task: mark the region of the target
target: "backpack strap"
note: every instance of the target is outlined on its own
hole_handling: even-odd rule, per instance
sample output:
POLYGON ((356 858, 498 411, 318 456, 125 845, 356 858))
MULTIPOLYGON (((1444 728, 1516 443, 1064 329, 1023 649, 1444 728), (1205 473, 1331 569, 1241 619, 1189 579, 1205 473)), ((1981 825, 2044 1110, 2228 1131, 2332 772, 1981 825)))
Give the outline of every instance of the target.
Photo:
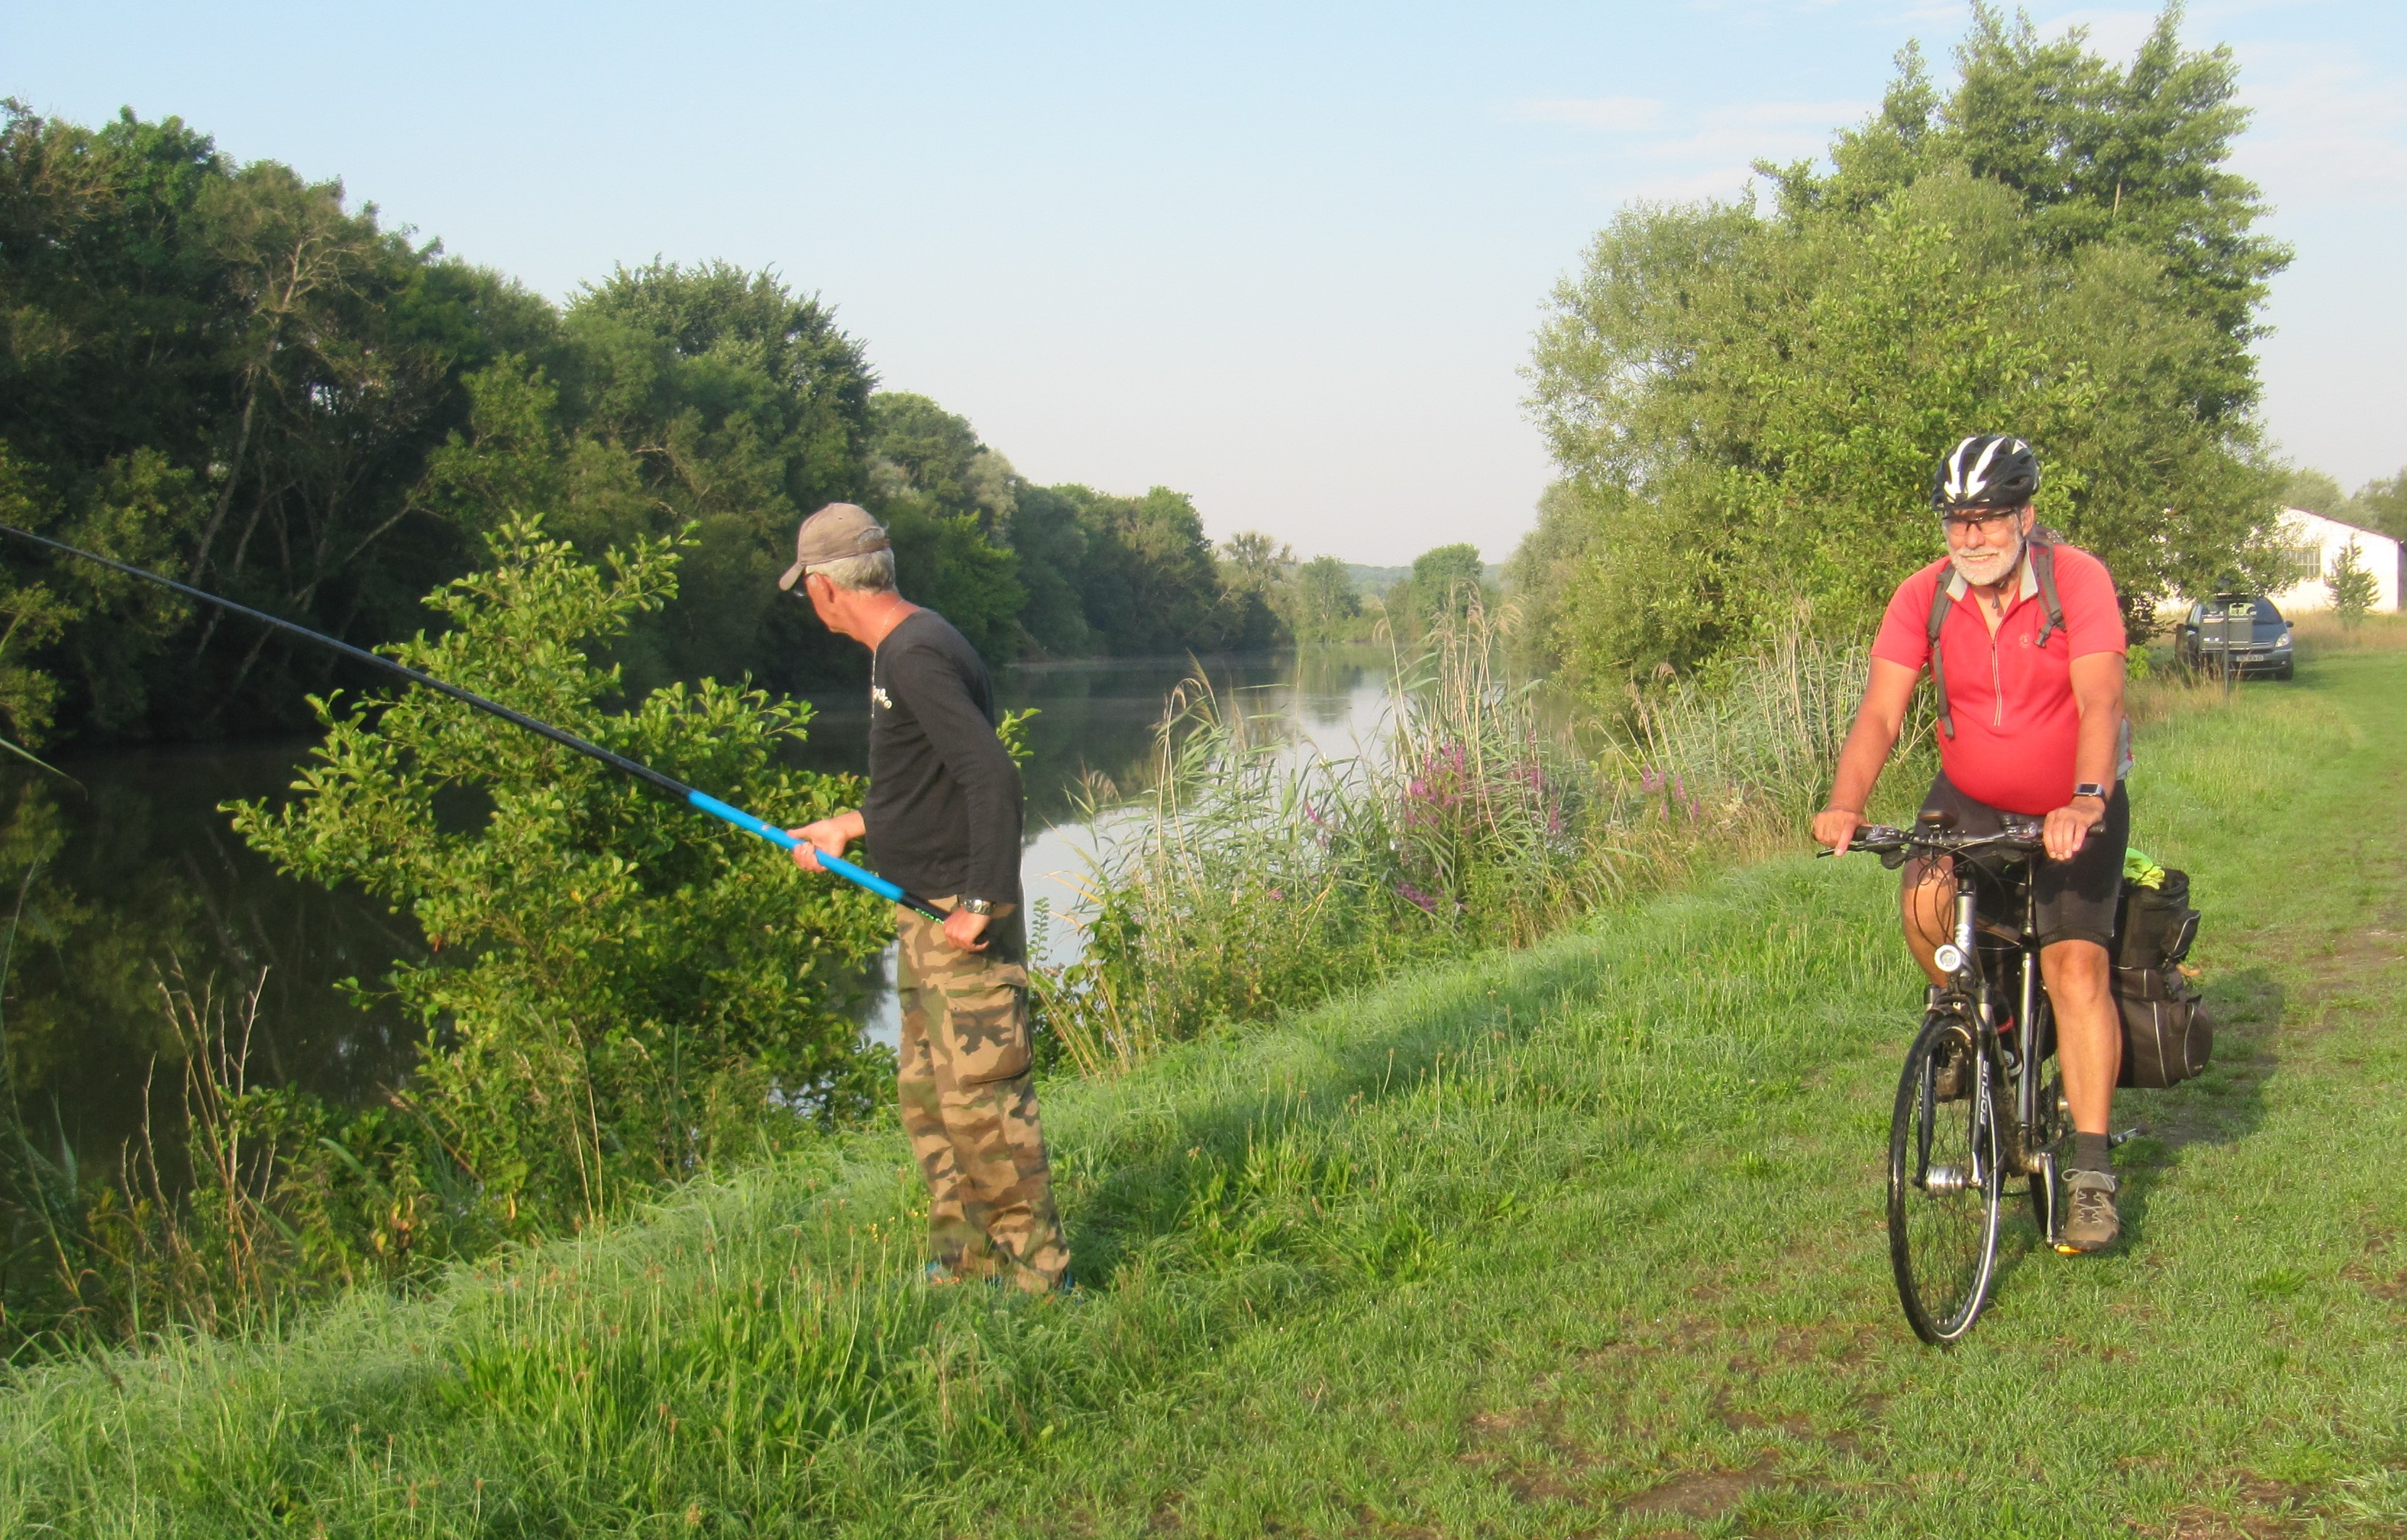
POLYGON ((1955 736, 1944 677, 1941 636, 1946 616, 1953 602, 1948 591, 1951 573, 1943 569, 1935 585, 1928 622, 1928 641, 1939 726, 1944 735, 1950 738, 1955 736))
POLYGON ((2067 629, 2055 578, 2053 562, 2054 541, 2042 537, 2043 532, 2035 529, 2028 546, 2028 552, 2045 611, 2045 620, 2033 644, 2044 649, 2051 634, 2067 629))

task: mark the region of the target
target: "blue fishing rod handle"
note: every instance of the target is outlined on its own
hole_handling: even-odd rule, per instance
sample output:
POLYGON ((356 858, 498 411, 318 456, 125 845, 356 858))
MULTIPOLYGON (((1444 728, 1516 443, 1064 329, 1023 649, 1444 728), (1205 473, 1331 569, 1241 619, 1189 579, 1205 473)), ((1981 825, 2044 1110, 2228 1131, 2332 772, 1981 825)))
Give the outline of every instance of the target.
MULTIPOLYGON (((699 791, 690 791, 687 797, 691 806, 785 848, 793 849, 804 843, 800 838, 745 811, 699 791)), ((826 870, 886 900, 898 904, 906 902, 906 895, 901 886, 836 856, 819 851, 818 860, 826 870)))

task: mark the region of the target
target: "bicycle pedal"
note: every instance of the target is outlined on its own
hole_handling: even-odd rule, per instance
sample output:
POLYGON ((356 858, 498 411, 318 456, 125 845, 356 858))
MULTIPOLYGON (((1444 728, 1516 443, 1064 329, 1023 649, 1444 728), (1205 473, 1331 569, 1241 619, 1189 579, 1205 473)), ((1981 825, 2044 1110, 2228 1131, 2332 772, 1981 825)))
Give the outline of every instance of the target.
POLYGON ((2110 1134, 2108 1138, 2109 1148, 2117 1148, 2133 1139, 2146 1135, 2149 1132, 2145 1125, 2135 1125, 2124 1131, 2110 1134))

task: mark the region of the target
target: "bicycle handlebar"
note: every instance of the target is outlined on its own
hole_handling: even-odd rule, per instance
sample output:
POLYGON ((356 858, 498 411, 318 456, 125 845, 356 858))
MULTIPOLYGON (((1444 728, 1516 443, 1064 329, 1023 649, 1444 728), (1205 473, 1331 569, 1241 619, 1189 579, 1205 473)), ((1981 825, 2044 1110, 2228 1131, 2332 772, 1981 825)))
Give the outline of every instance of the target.
MULTIPOLYGON (((1849 850, 1888 855, 1913 850, 1953 855, 1993 849, 2032 854, 2044 848, 2040 820, 2011 820, 2001 833, 1983 835, 1961 834, 1951 831, 1911 829, 1873 825, 1861 826, 1846 847, 1849 850)), ((1837 852, 1827 848, 1816 853, 1827 857, 1837 852)))

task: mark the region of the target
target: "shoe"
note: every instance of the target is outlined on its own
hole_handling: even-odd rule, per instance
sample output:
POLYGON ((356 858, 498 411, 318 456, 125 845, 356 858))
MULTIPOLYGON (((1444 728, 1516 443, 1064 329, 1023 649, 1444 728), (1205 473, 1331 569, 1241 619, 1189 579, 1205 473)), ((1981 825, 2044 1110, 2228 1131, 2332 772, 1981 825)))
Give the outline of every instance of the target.
POLYGON ((2098 1251, 2115 1243, 2119 1236, 2119 1218, 2115 1200, 2119 1183, 2110 1172, 2074 1170, 2064 1173, 2063 1183, 2068 1213, 2060 1226, 2055 1248, 2060 1254, 2076 1255, 2098 1251))

